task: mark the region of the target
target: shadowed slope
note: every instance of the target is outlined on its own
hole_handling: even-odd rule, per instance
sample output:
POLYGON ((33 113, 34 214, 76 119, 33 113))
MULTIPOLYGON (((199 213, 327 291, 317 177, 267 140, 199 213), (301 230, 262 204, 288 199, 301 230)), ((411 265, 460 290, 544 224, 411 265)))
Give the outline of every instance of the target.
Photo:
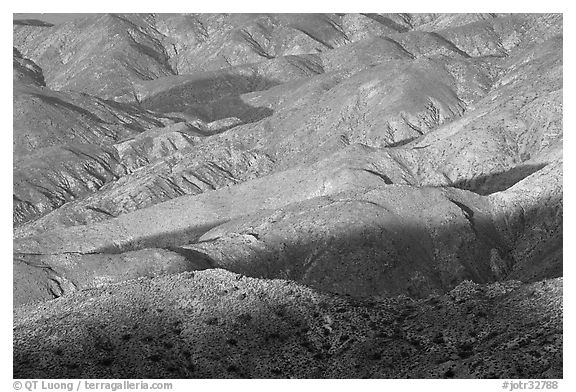
POLYGON ((95 224, 68 228, 16 239, 13 247, 18 254, 36 254, 39 260, 50 260, 52 255, 71 253, 118 253, 150 247, 178 247, 206 255, 211 265, 257 277, 292 279, 323 290, 360 296, 409 294, 414 297, 444 292, 466 279, 482 282, 492 282, 513 276, 525 280, 561 275, 562 203, 562 185, 560 181, 548 182, 548 177, 561 175, 561 163, 547 166, 506 191, 485 197, 457 189, 393 185, 399 174, 391 171, 390 178, 360 167, 353 169, 348 162, 344 168, 325 172, 312 180, 309 175, 306 182, 298 179, 304 169, 266 177, 229 188, 171 201, 95 224), (525 186, 541 188, 538 194, 519 197, 518 190, 525 186), (556 249, 549 259, 540 256, 545 249, 556 249), (284 192, 290 186, 292 191, 280 199, 274 192, 284 192), (142 224, 154 220, 155 226, 142 224))
POLYGON ((415 302, 405 297, 359 301, 323 294, 287 281, 252 279, 220 270, 209 270, 152 279, 144 279, 75 294, 46 304, 41 308, 26 306, 16 309, 14 317, 14 377, 117 378, 133 377, 158 378, 423 378, 510 378, 521 377, 562 378, 562 279, 526 285, 515 282, 480 285, 465 282, 448 294, 415 302))

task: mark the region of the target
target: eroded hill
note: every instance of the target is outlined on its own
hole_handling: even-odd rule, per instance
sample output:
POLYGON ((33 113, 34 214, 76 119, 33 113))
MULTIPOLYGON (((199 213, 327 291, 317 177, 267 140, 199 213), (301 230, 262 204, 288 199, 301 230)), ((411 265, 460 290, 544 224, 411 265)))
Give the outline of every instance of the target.
POLYGON ((150 377, 186 377, 562 377, 562 321, 562 15, 439 14, 177 15, 94 15, 55 25, 30 21, 14 23, 14 233, 15 377, 150 377), (64 331, 79 325, 71 335, 54 332, 51 340, 39 346, 45 328, 64 331), (90 360, 73 349, 80 341, 92 355, 90 360), (171 318, 182 311, 195 321, 171 318), (233 358, 225 363, 215 359, 216 353, 233 358))

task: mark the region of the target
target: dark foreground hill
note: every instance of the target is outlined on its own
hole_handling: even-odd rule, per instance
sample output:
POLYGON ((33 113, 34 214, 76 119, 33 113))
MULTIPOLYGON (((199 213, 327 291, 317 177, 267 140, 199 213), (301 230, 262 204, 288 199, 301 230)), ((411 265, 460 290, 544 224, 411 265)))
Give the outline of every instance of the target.
POLYGON ((562 15, 439 14, 171 15, 93 15, 54 25, 27 20, 14 22, 14 375, 21 378, 82 377, 562 377, 562 244, 563 238, 562 15))
POLYGON ((206 271, 139 280, 89 291, 45 303, 43 307, 25 306, 15 310, 14 355, 14 377, 122 378, 128 375, 135 378, 287 378, 367 378, 471 378, 562 378, 562 278, 529 284, 512 281, 481 286, 466 280, 447 294, 414 301, 407 297, 359 299, 323 294, 287 281, 254 279, 216 269, 206 271))

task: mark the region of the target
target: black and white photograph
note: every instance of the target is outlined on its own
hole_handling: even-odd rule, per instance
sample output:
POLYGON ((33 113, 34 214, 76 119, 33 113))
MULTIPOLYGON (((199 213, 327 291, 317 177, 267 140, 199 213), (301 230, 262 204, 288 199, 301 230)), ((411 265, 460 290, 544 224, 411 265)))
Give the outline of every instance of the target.
POLYGON ((386 3, 369 7, 382 13, 197 13, 192 2, 180 13, 13 13, 12 180, 12 326, 12 387, 30 391, 25 380, 37 379, 57 390, 65 387, 56 380, 249 379, 501 379, 493 390, 539 389, 559 390, 563 377, 563 13, 386 13, 386 3), (532 389, 514 380, 539 382, 532 389))

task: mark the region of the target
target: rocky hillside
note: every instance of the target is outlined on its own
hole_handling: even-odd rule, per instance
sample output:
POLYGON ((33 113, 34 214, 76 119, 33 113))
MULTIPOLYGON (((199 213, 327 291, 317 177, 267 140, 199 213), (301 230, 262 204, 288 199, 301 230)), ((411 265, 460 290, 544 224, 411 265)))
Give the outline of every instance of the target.
POLYGON ((15 21, 13 33, 14 157, 14 376, 19 378, 258 377, 443 377, 562 378, 563 46, 561 15, 517 14, 111 14, 86 16, 55 25, 38 21, 15 21))
POLYGON ((528 284, 512 281, 483 286, 465 281, 446 294, 415 301, 407 297, 358 299, 326 294, 284 280, 259 280, 216 269, 195 273, 189 272, 152 279, 144 278, 95 290, 91 290, 45 303, 43 307, 23 306, 15 310, 14 341, 14 377, 121 378, 127 375, 136 378, 365 378, 369 377, 384 378, 562 378, 562 278, 528 284))

